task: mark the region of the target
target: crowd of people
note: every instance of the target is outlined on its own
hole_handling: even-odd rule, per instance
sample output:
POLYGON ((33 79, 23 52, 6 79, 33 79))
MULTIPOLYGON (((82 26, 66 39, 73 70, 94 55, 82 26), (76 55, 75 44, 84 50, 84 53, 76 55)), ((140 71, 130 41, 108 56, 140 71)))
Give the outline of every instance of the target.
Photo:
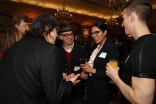
POLYGON ((111 41, 107 33, 107 25, 103 22, 97 22, 92 25, 90 29, 90 34, 89 38, 94 41, 95 45, 91 47, 94 50, 89 50, 78 41, 81 38, 77 35, 75 35, 74 29, 67 23, 60 24, 58 30, 58 22, 51 14, 41 14, 35 17, 32 23, 30 30, 28 31, 28 27, 26 22, 23 17, 15 16, 12 18, 10 26, 1 26, 0 29, 0 104, 51 104, 92 104, 109 104, 110 102, 114 87, 115 84, 122 93, 121 103, 124 104, 134 103, 139 104, 155 104, 156 97, 155 94, 156 86, 155 88, 156 60, 156 47, 156 37, 152 35, 148 28, 148 23, 152 15, 152 8, 151 3, 147 0, 130 1, 125 7, 123 13, 123 19, 122 26, 125 30, 125 34, 131 34, 135 40, 132 50, 128 52, 128 56, 124 68, 125 72, 122 80, 119 76, 119 67, 113 68, 109 63, 110 59, 114 59, 120 62, 122 53, 117 45, 119 41, 115 38, 111 41), (86 81, 87 81, 87 94, 85 102, 83 101, 86 81), (86 59, 84 63, 81 63, 82 59, 86 59), (113 84, 108 82, 113 81, 113 84))

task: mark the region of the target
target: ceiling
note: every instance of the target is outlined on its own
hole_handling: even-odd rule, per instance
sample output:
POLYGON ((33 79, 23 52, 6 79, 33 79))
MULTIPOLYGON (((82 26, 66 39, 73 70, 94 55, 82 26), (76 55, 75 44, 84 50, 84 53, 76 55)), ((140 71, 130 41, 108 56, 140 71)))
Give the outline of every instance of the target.
MULTIPOLYGON (((95 17, 106 19, 108 19, 110 16, 108 9, 109 0, 65 0, 65 4, 70 7, 69 8, 70 12, 81 14, 82 14, 95 17)), ((62 5, 64 0, 8 0, 11 1, 18 2, 34 5, 39 6, 43 6, 41 7, 47 8, 58 9, 59 6, 62 5)), ((149 0, 152 4, 153 9, 156 9, 156 0, 149 0)))

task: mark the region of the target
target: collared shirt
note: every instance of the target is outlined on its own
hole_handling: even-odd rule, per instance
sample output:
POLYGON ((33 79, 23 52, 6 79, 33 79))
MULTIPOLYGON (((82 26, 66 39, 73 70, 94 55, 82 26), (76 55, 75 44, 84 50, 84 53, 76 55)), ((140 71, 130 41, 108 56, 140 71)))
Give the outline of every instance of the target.
POLYGON ((71 49, 70 50, 66 50, 63 44, 62 45, 65 51, 67 51, 69 54, 71 52, 74 46, 74 42, 73 41, 73 45, 71 49))
MULTIPOLYGON (((97 47, 93 52, 90 57, 89 61, 88 62, 91 67, 93 67, 95 58, 97 55, 99 51, 100 51, 104 44, 100 47, 100 49, 98 49, 99 47, 99 44, 97 47)), ((92 73, 89 73, 90 76, 92 76, 92 73)))

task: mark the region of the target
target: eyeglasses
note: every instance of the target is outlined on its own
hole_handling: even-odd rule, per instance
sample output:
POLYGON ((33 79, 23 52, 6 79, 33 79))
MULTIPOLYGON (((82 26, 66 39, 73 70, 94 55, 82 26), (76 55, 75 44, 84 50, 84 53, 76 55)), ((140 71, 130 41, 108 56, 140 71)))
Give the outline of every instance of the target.
POLYGON ((64 37, 68 38, 71 36, 72 37, 75 35, 72 33, 70 34, 62 34, 62 36, 66 36, 64 37))
POLYGON ((96 31, 92 33, 91 31, 90 35, 93 36, 95 34, 97 36, 98 36, 100 31, 96 31))

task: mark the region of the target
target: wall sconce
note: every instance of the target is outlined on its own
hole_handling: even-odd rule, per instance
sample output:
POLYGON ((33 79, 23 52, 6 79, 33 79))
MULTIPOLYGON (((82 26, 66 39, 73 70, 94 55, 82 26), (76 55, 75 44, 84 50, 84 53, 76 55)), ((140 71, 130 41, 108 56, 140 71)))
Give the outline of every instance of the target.
POLYGON ((85 30, 84 32, 84 36, 86 35, 90 35, 89 34, 88 30, 85 30))
POLYGON ((84 33, 84 38, 88 38, 89 34, 88 30, 85 30, 84 33))

